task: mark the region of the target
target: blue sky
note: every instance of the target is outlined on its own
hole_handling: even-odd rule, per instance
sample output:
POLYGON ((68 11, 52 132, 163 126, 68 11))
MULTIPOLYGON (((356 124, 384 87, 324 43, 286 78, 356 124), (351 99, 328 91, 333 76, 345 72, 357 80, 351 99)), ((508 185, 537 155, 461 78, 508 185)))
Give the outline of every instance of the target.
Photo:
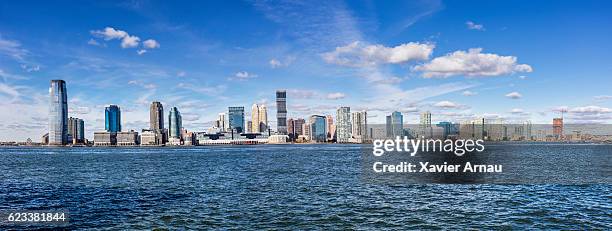
POLYGON ((274 90, 287 88, 289 117, 303 117, 313 114, 333 114, 338 106, 350 106, 354 110, 369 110, 369 123, 383 123, 385 115, 394 110, 402 111, 408 124, 417 122, 419 111, 430 110, 434 121, 460 121, 476 117, 501 118, 508 122, 530 120, 534 123, 548 123, 562 111, 566 111, 566 121, 577 123, 610 123, 612 119, 611 63, 612 5, 609 1, 252 1, 104 1, 18 1, 0 3, 0 108, 0 140, 24 140, 29 137, 37 141, 46 130, 49 79, 67 80, 70 116, 85 118, 87 137, 104 127, 104 106, 117 103, 122 109, 123 128, 138 130, 148 127, 148 107, 151 101, 160 100, 166 109, 176 105, 183 114, 185 128, 203 132, 220 112, 225 112, 228 106, 249 106, 254 103, 266 103, 273 128, 275 124, 274 90))

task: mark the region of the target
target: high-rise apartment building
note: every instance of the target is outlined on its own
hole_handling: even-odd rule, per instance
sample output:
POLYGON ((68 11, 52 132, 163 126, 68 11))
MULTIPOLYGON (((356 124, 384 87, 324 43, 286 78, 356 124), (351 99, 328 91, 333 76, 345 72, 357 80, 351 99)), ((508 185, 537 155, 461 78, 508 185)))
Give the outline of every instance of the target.
POLYGON ((368 133, 370 133, 368 129, 367 120, 367 112, 365 111, 361 111, 357 112, 353 112, 351 116, 351 136, 359 142, 363 142, 364 140, 369 138, 368 133))
POLYGON ((286 99, 287 95, 285 90, 277 90, 276 93, 277 116, 277 130, 279 134, 287 134, 287 116, 286 99))
POLYGON ((84 122, 82 119, 70 117, 68 121, 68 133, 72 140, 69 140, 69 142, 76 143, 82 143, 85 141, 84 130, 84 122))
POLYGON ((403 115, 400 113, 402 112, 394 111, 392 114, 386 117, 386 128, 387 137, 392 137, 403 136, 403 115))
POLYGON ((431 114, 429 111, 425 111, 420 114, 419 133, 420 136, 427 138, 431 138, 432 136, 432 131, 433 131, 431 119, 431 114))
POLYGON ((326 127, 326 117, 324 116, 316 115, 312 115, 310 118, 309 122, 310 126, 310 140, 314 142, 325 142, 326 140, 327 134, 326 127))
POLYGON ((217 127, 218 128, 220 132, 225 132, 229 130, 229 124, 226 113, 219 113, 218 116, 217 120, 215 122, 215 127, 217 127))
POLYGON ((49 131, 48 135, 49 139, 49 145, 63 145, 67 144, 68 140, 68 116, 67 93, 66 84, 64 80, 51 80, 49 92, 50 97, 49 106, 49 131))
POLYGON ((169 138, 178 139, 182 138, 181 137, 182 119, 182 118, 180 113, 176 107, 172 107, 170 110, 169 115, 169 120, 168 124, 169 130, 169 138))
POLYGON ((337 109, 336 118, 336 139, 338 143, 347 143, 351 137, 351 131, 352 133, 351 125, 352 127, 351 120, 351 116, 350 107, 341 107, 337 109))
POLYGON ((105 108, 105 130, 108 132, 120 132, 121 130, 121 115, 120 108, 116 105, 110 105, 105 108))
POLYGON ((244 126, 245 122, 244 117, 244 107, 229 107, 228 110, 229 126, 230 130, 231 130, 237 133, 243 133, 245 128, 244 126))

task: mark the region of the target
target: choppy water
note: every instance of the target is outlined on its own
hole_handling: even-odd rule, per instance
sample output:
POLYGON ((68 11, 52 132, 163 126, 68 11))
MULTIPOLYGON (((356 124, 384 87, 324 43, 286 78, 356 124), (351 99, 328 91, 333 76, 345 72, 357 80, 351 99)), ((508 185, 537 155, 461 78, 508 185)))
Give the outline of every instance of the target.
POLYGON ((472 228, 563 229, 612 229, 612 186, 608 184, 575 186, 539 185, 373 184, 360 181, 360 146, 338 145, 303 145, 269 146, 255 146, 170 148, 0 148, 0 210, 17 209, 45 210, 50 209, 66 209, 70 211, 70 224, 63 228, 76 229, 208 229, 371 229, 438 229, 472 228))

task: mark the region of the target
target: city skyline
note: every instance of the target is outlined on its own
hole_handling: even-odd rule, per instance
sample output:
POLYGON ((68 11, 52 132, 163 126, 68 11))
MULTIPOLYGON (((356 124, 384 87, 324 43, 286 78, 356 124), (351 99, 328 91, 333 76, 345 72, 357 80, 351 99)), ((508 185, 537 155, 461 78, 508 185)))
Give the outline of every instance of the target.
MULTIPOLYGON (((150 127, 150 104, 157 100, 168 108, 180 108, 185 128, 204 131, 230 106, 266 105, 269 127, 277 127, 275 89, 286 89, 287 118, 307 118, 311 115, 333 115, 340 106, 350 106, 352 111, 366 110, 369 124, 384 124, 386 115, 396 110, 403 114, 405 123, 419 124, 421 112, 432 111, 431 122, 447 121, 456 122, 481 117, 549 124, 562 110, 567 123, 610 123, 612 119, 612 97, 609 91, 608 44, 605 39, 611 36, 610 16, 605 10, 611 3, 594 2, 546 4, 542 2, 507 3, 403 2, 393 4, 331 1, 321 4, 280 2, 273 4, 267 2, 193 3, 189 6, 166 6, 162 1, 84 2, 77 4, 37 2, 39 9, 29 9, 29 3, 13 3, 0 8, 0 105, 1 111, 0 141, 38 140, 49 127, 49 79, 65 79, 68 86, 68 116, 84 120, 86 139, 92 139, 93 132, 105 130, 104 108, 113 103, 121 108, 122 131, 137 130, 150 127), (236 15, 231 19, 213 9, 232 9, 236 15), (468 62, 470 66, 455 65, 468 62)), ((250 120, 250 113, 245 113, 245 122, 250 120)), ((162 115, 161 122, 167 119, 167 113, 162 115)))

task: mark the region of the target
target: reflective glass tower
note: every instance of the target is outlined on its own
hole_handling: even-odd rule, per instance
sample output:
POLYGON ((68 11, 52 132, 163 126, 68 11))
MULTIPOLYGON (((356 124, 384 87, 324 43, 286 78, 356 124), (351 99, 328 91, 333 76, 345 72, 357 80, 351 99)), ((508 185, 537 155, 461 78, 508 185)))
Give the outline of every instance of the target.
POLYGON ((67 96, 66 85, 65 81, 61 80, 51 80, 49 92, 50 97, 49 106, 49 145, 63 145, 67 144, 68 140, 68 115, 67 96))
POLYGON ((310 121, 309 121, 311 128, 311 133, 310 131, 311 137, 311 141, 320 142, 325 142, 326 140, 327 135, 326 126, 326 116, 314 115, 310 117, 310 121))
POLYGON ((120 108, 116 105, 109 105, 109 106, 105 108, 105 130, 109 132, 120 132, 121 130, 121 115, 120 108))
POLYGON ((169 120, 168 124, 169 128, 169 137, 171 138, 175 138, 179 139, 181 138, 182 118, 180 113, 176 107, 172 107, 169 113, 169 120))
POLYGON ((242 133, 244 130, 244 107, 229 107, 228 109, 229 113, 228 114, 229 122, 229 126, 230 128, 238 133, 242 133))

